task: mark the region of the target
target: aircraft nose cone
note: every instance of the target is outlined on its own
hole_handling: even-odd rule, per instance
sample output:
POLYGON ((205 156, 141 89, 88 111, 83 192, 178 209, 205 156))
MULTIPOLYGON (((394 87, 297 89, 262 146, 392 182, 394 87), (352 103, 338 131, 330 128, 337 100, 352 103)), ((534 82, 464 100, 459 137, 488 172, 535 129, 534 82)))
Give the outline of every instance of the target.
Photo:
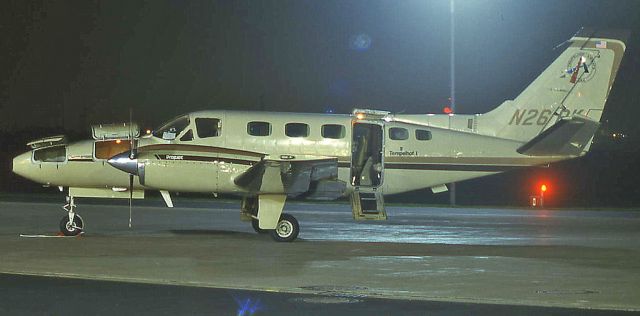
POLYGON ((134 175, 138 175, 138 163, 137 159, 131 159, 129 156, 129 152, 125 152, 114 156, 107 161, 110 165, 120 170, 134 175))
POLYGON ((14 158, 12 162, 12 172, 26 178, 29 178, 29 168, 31 164, 31 152, 26 152, 22 154, 15 157, 14 158))

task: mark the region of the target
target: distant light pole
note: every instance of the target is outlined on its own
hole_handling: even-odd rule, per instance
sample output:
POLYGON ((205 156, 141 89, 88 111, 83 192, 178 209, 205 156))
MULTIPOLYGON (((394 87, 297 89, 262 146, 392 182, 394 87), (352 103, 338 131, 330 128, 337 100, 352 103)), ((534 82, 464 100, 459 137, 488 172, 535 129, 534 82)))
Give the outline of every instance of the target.
MULTIPOLYGON (((449 106, 451 111, 451 114, 455 113, 455 49, 454 42, 455 38, 454 15, 454 0, 450 0, 450 97, 451 101, 449 106)), ((456 205, 456 186, 455 182, 449 183, 450 201, 450 205, 452 206, 456 205)), ((449 122, 451 122, 451 118, 450 116, 449 122)))

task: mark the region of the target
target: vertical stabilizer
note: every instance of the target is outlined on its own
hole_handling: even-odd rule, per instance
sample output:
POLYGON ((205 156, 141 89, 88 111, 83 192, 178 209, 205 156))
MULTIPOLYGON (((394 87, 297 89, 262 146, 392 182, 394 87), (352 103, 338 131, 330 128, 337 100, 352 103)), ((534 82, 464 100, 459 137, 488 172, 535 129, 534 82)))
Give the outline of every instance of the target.
POLYGON ((615 78, 623 55, 626 48, 624 42, 614 39, 575 37, 570 40, 570 46, 514 100, 506 101, 497 108, 479 117, 479 127, 482 133, 504 138, 525 141, 530 140, 562 119, 574 116, 584 116, 596 122, 600 121, 606 101, 615 78))

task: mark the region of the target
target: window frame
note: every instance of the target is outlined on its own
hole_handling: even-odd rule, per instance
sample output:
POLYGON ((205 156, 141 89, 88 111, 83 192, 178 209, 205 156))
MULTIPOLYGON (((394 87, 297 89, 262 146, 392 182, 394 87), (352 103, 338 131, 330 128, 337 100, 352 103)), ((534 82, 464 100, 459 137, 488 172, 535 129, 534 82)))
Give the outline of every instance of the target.
POLYGON ((195 137, 194 138, 194 133, 192 128, 189 128, 186 132, 182 134, 178 140, 181 142, 189 142, 194 141, 195 137), (190 135, 190 138, 188 139, 183 139, 188 136, 186 135, 190 135))
POLYGON ((271 122, 263 121, 248 121, 246 127, 247 125, 247 127, 246 131, 248 135, 256 137, 264 137, 271 136, 273 131, 272 125, 271 122), (249 126, 256 123, 263 123, 268 125, 268 133, 265 135, 255 135, 251 133, 251 127, 249 126))
MULTIPOLYGON (((109 159, 114 156, 104 158, 99 158, 97 155, 97 146, 98 144, 109 143, 114 142, 112 143, 117 143, 118 139, 114 140, 98 140, 94 141, 93 145, 93 149, 92 156, 94 161, 105 161, 109 159)), ((121 143, 125 143, 127 146, 127 150, 124 151, 116 154, 118 154, 123 153, 131 150, 130 141, 131 140, 124 139, 120 139, 121 143)))
POLYGON ((156 137, 165 140, 174 141, 180 138, 185 131, 191 124, 191 119, 189 115, 183 115, 175 118, 165 123, 160 127, 155 130, 152 134, 156 137), (168 132, 173 127, 175 127, 170 125, 176 125, 186 120, 187 124, 180 130, 175 132, 175 138, 171 139, 164 138, 164 133, 168 132))
POLYGON ((321 137, 325 139, 344 139, 346 136, 346 128, 344 125, 340 124, 323 124, 321 127, 321 137), (325 134, 325 127, 327 126, 335 126, 340 127, 340 132, 339 137, 327 137, 325 134))
POLYGON ((66 163, 68 160, 68 149, 66 145, 56 145, 54 146, 49 146, 36 149, 32 151, 32 153, 31 158, 34 163, 66 163), (49 150, 55 148, 62 148, 64 151, 64 155, 62 156, 64 159, 60 161, 52 161, 36 160, 36 153, 40 151, 49 150))
POLYGON ((292 138, 305 138, 309 137, 310 133, 310 128, 309 124, 296 122, 285 123, 285 136, 292 138), (295 125, 300 126, 304 125, 305 128, 306 126, 306 131, 304 135, 299 136, 295 136, 289 135, 288 130, 290 125, 295 125))
POLYGON ((409 131, 407 128, 399 127, 390 127, 388 131, 389 138, 390 140, 399 141, 404 141, 409 139, 409 131), (404 131, 403 137, 404 135, 405 137, 403 138, 393 138, 398 134, 394 134, 393 130, 400 130, 404 131))
POLYGON ((218 118, 204 117, 198 117, 194 119, 195 131, 197 138, 202 139, 208 138, 219 137, 222 135, 222 120, 218 118), (217 134, 212 136, 200 136, 198 121, 200 120, 213 120, 217 121, 216 124, 216 130, 217 134))
POLYGON ((416 129, 414 135, 417 141, 429 141, 433 139, 433 136, 431 131, 429 130, 420 129, 416 129), (418 137, 418 133, 421 132, 425 132, 426 136, 427 135, 429 136, 426 138, 422 138, 418 137))

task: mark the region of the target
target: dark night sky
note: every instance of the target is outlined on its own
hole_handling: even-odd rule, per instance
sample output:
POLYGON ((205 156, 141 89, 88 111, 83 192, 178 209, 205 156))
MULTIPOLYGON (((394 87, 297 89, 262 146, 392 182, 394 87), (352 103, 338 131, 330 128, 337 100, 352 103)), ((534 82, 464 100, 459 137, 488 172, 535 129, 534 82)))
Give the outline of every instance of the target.
MULTIPOLYGON (((0 12, 0 128, 63 127, 69 130, 86 130, 89 123, 128 121, 128 108, 133 108, 136 119, 146 125, 155 125, 177 114, 202 109, 261 109, 279 111, 321 112, 330 107, 346 113, 354 107, 368 107, 415 113, 439 112, 449 96, 449 1, 122 1, 83 1, 5 1, 0 12)), ((567 39, 581 27, 626 29, 631 32, 626 58, 606 115, 620 128, 633 130, 635 124, 628 112, 640 113, 638 85, 640 62, 637 52, 640 23, 640 1, 456 1, 455 17, 456 39, 456 94, 459 114, 484 112, 515 96, 560 53, 552 48, 567 39)))
MULTIPOLYGON (((440 112, 450 96, 450 27, 449 0, 429 1, 270 0, 250 1, 44 1, 4 0, 0 8, 0 160, 2 167, 0 190, 31 191, 35 186, 8 175, 11 156, 23 151, 26 140, 57 132, 88 137, 90 123, 128 121, 129 108, 133 108, 135 120, 148 128, 179 114, 202 109, 229 109, 322 112, 329 107, 346 114, 354 107, 369 107, 409 113, 440 112)), ((550 205, 640 205, 640 187, 636 184, 640 168, 640 53, 640 0, 552 0, 520 1, 456 0, 455 24, 457 113, 482 113, 515 96, 561 53, 553 48, 573 35, 580 27, 628 30, 627 52, 605 111, 605 131, 625 131, 629 141, 616 143, 602 135, 588 156, 542 169, 535 168, 464 182, 458 186, 461 203, 522 205, 541 179, 551 181, 550 205)), ((415 199, 446 203, 447 196, 421 193, 411 195, 415 199)))

